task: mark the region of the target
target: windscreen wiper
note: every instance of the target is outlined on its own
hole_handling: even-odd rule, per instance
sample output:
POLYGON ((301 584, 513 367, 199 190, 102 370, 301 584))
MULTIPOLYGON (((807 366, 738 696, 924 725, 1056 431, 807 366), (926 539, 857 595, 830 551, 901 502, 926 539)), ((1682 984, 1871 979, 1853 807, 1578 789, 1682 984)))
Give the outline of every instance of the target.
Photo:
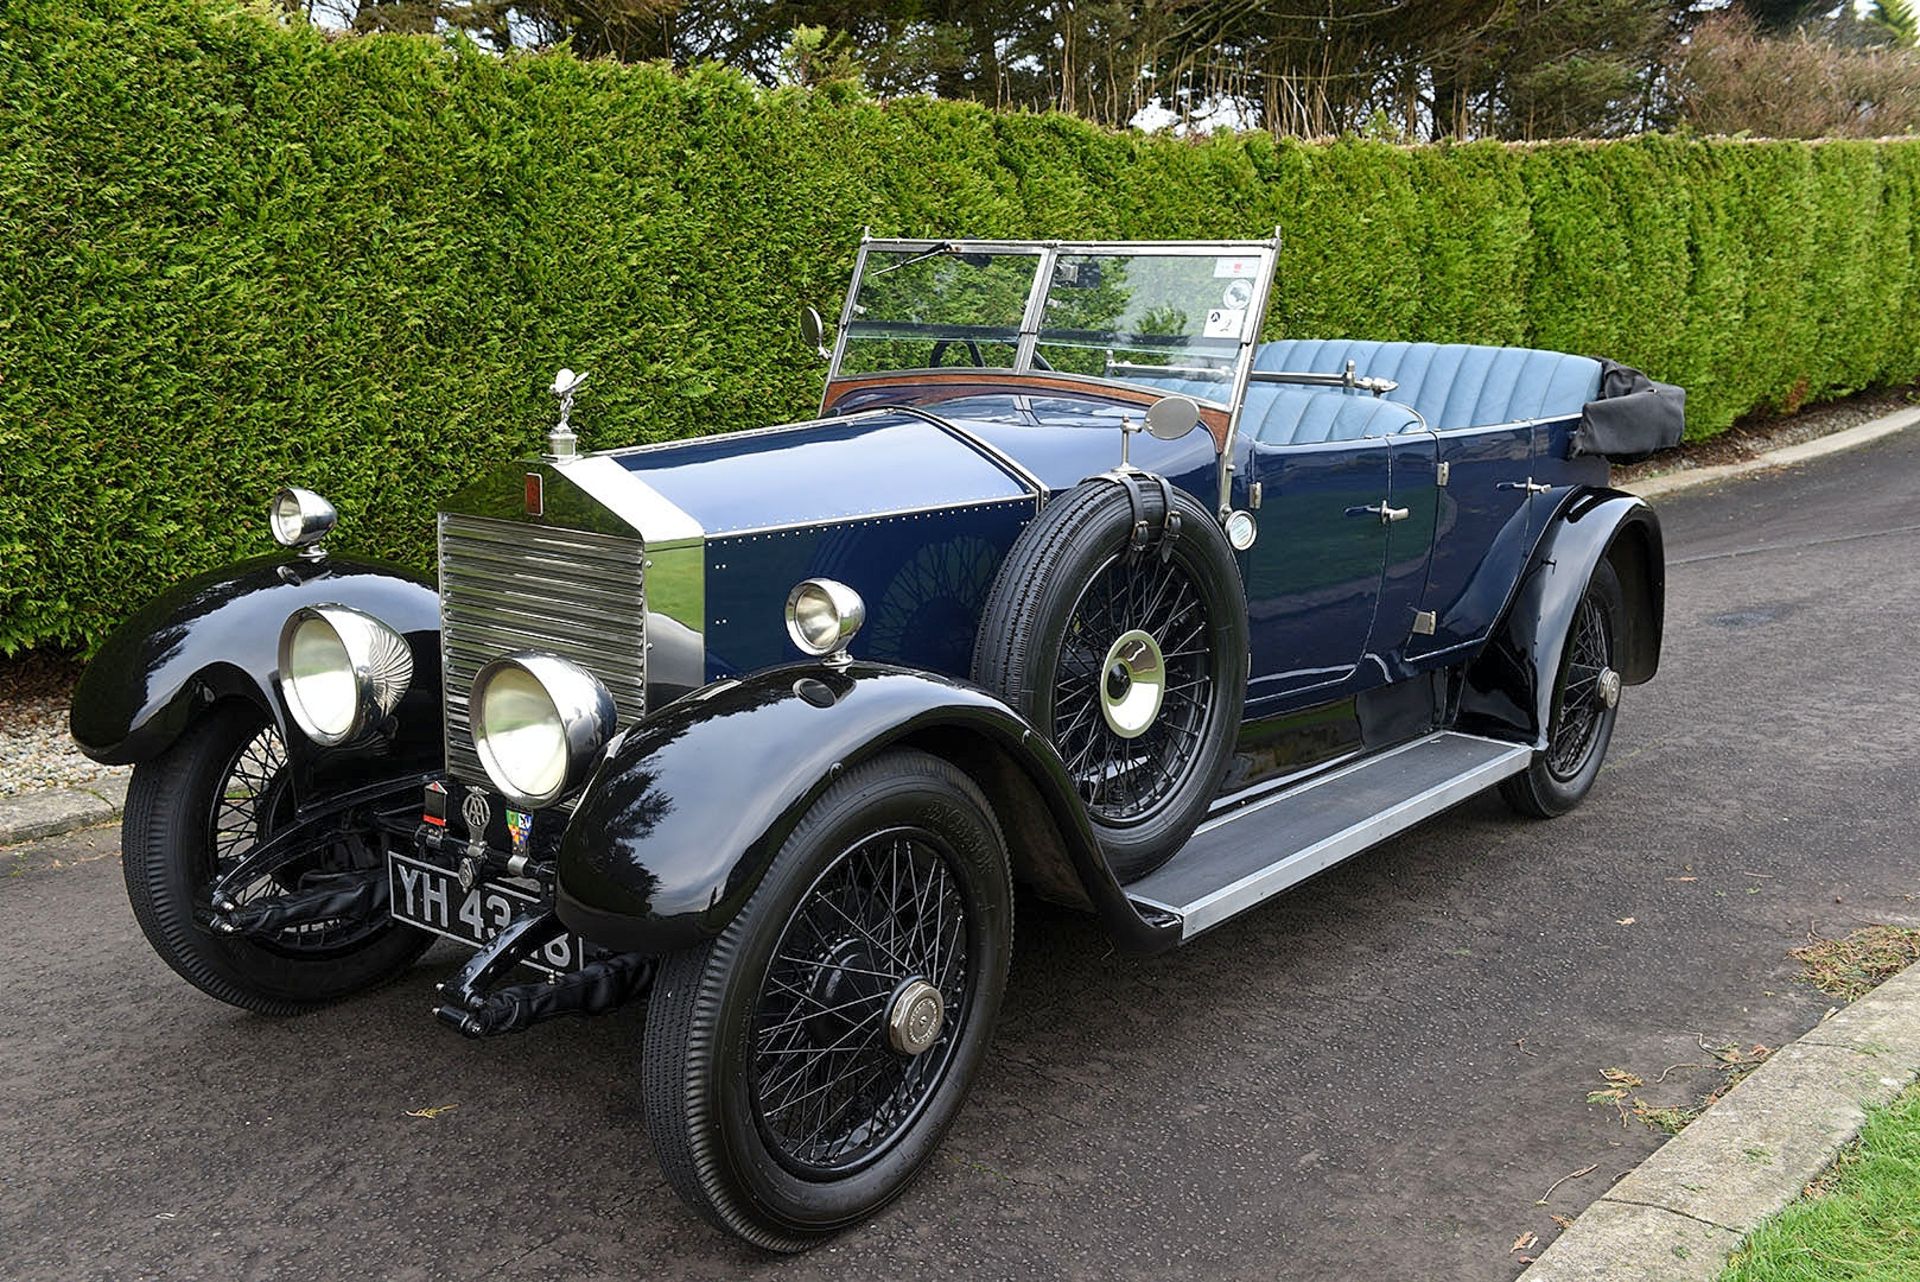
POLYGON ((900 261, 867 273, 871 276, 883 275, 942 254, 953 254, 971 266, 982 267, 991 261, 991 255, 981 254, 965 254, 957 243, 947 242, 900 261))

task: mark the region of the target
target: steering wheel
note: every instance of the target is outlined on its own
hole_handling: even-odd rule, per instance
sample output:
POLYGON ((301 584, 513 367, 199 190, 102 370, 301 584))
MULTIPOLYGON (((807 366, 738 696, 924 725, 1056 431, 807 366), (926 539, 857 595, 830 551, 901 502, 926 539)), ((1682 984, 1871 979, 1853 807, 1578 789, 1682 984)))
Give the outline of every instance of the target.
MULTIPOLYGON (((930 368, 943 367, 945 355, 954 340, 942 339, 934 344, 930 357, 930 368)), ((971 357, 975 368, 985 368, 985 363, 977 342, 970 338, 960 340, 971 357)))

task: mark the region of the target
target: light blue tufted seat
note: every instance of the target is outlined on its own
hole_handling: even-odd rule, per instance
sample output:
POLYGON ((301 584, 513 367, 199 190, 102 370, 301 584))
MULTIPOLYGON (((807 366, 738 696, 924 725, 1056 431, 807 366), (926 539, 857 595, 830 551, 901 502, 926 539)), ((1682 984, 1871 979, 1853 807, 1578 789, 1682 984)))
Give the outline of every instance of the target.
MULTIPOLYGON (((1263 443, 1277 445, 1310 444, 1384 436, 1416 426, 1419 418, 1406 404, 1365 393, 1336 389, 1256 383, 1248 386, 1240 427, 1242 432, 1263 443)), ((1167 391, 1216 402, 1226 399, 1227 385, 1218 381, 1167 377, 1143 379, 1167 391)))
MULTIPOLYGON (((1601 364, 1592 358, 1531 349, 1454 344, 1292 339, 1258 345, 1253 366, 1259 370, 1339 374, 1352 359, 1357 375, 1388 378, 1400 384, 1390 396, 1415 408, 1435 431, 1581 414, 1584 405, 1600 394, 1601 364)), ((1251 395, 1243 421, 1252 417, 1251 395)))
MULTIPOLYGON (((1454 344, 1295 339, 1259 345, 1253 363, 1256 370, 1340 374, 1352 359, 1356 375, 1388 378, 1400 384, 1388 400, 1363 391, 1253 382, 1248 388, 1240 428, 1259 442, 1274 445, 1312 444, 1382 436, 1406 429, 1420 418, 1437 431, 1580 414, 1585 404, 1600 395, 1601 363, 1591 358, 1530 349, 1454 344)), ((1173 392, 1213 401, 1225 400, 1227 387, 1218 381, 1169 377, 1146 380, 1173 392)))

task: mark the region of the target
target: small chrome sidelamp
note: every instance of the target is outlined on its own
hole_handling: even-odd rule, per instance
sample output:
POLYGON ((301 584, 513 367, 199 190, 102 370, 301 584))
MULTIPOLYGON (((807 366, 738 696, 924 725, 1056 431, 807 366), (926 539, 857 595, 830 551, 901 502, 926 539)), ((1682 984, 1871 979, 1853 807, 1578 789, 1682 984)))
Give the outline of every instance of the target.
POLYGON ((852 660, 847 648, 864 623, 866 615, 865 603, 855 589, 837 581, 824 578, 810 578, 795 585, 787 599, 785 616, 788 633, 796 647, 834 667, 846 667, 852 660))
POLYGON ((563 367, 556 375, 550 390, 559 398, 559 419, 547 436, 547 458, 555 461, 570 460, 577 455, 578 439, 570 425, 570 415, 576 390, 587 378, 586 372, 578 373, 563 367))
POLYGON ((337 522, 337 512, 329 502, 313 491, 297 487, 286 487, 277 492, 268 508, 270 530, 275 540, 283 546, 297 550, 300 556, 309 560, 321 560, 327 555, 319 543, 337 522))

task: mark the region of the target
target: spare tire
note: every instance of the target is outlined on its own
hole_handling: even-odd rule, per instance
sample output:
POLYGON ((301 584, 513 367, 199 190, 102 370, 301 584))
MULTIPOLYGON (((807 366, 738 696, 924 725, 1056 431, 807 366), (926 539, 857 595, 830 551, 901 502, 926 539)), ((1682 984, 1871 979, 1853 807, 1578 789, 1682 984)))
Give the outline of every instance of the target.
POLYGON ((1053 500, 1014 543, 989 595, 975 647, 972 671, 975 681, 999 694, 1052 742, 1071 774, 1110 866, 1122 882, 1139 878, 1175 854, 1202 820, 1229 762, 1240 723, 1248 673, 1245 597, 1234 555, 1214 517, 1192 496, 1147 477, 1134 487, 1104 478, 1086 482, 1053 500), (1172 532, 1166 528, 1166 494, 1178 519, 1172 532), (1146 539, 1137 538, 1136 520, 1146 521, 1146 539))

